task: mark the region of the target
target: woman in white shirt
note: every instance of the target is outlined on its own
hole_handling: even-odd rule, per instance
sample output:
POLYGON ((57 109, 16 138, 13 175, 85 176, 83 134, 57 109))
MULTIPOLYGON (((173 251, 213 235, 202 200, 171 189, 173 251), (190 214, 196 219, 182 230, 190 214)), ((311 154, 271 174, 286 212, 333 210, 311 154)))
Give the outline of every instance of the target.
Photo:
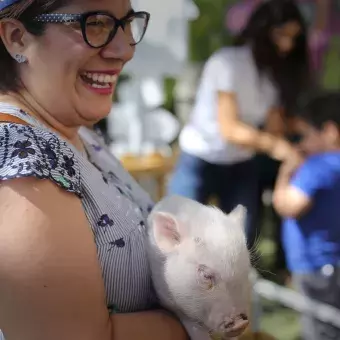
POLYGON ((211 195, 217 196, 221 208, 228 212, 238 204, 243 204, 248 209, 248 220, 246 228, 249 247, 253 246, 256 236, 258 181, 255 157, 256 152, 266 153, 274 159, 282 161, 297 151, 289 142, 284 139, 286 125, 283 112, 288 113, 292 111, 298 95, 307 82, 308 73, 308 64, 305 23, 302 16, 294 2, 289 0, 270 0, 259 6, 252 15, 245 29, 238 38, 236 46, 222 48, 211 56, 205 65, 201 78, 193 111, 188 123, 181 132, 179 140, 181 152, 177 165, 169 184, 168 193, 182 195, 205 203, 211 195))

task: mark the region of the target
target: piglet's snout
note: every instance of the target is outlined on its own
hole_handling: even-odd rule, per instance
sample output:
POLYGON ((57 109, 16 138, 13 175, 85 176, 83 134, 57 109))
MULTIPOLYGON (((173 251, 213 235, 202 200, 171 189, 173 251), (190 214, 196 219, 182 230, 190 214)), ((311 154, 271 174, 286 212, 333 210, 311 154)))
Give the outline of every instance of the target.
POLYGON ((226 322, 222 325, 223 329, 222 331, 226 336, 231 337, 236 337, 240 335, 245 331, 249 324, 248 318, 246 315, 242 314, 226 322))

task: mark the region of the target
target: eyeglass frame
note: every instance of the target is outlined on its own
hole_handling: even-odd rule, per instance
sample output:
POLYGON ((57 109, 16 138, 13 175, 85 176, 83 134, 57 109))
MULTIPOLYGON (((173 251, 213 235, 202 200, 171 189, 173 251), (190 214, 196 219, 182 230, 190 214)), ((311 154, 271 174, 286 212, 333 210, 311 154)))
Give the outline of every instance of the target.
POLYGON ((104 47, 108 45, 114 38, 117 33, 118 29, 121 27, 123 31, 128 21, 131 17, 136 17, 139 15, 145 15, 145 28, 143 33, 139 41, 135 43, 130 44, 130 46, 135 46, 140 43, 143 39, 147 29, 150 18, 150 13, 145 11, 138 11, 136 12, 132 10, 127 15, 120 19, 118 19, 110 13, 106 11, 92 11, 81 13, 49 13, 41 14, 37 16, 33 19, 34 22, 45 23, 58 24, 79 23, 81 28, 83 38, 87 45, 93 48, 99 49, 104 47), (89 41, 87 37, 86 30, 86 21, 89 17, 95 15, 103 15, 108 17, 112 19, 115 25, 114 28, 110 33, 106 42, 99 46, 93 46, 89 41))

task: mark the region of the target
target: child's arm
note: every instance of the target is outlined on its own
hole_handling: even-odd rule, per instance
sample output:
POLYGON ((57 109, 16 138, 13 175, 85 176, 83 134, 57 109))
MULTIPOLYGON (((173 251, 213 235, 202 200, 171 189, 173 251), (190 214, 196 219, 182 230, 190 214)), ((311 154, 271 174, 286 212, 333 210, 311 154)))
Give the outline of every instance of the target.
MULTIPOLYGON (((273 198, 273 204, 275 209, 282 217, 286 217, 297 218, 302 216, 308 211, 312 204, 312 197, 310 196, 303 190, 292 183, 292 178, 303 161, 302 157, 295 155, 284 163, 282 165, 279 172, 274 191, 273 198)), ((297 176, 303 176, 303 171, 301 174, 297 173, 297 176)))

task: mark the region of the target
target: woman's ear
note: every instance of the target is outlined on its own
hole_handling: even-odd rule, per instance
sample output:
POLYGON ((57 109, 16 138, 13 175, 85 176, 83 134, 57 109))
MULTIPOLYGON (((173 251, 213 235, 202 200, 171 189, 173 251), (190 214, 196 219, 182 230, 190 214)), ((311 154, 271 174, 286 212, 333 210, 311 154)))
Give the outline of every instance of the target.
POLYGON ((24 26, 20 21, 13 19, 2 19, 0 23, 0 34, 2 41, 8 52, 12 57, 18 61, 19 57, 23 57, 26 58, 25 53, 26 52, 28 43, 27 38, 28 33, 24 26))

